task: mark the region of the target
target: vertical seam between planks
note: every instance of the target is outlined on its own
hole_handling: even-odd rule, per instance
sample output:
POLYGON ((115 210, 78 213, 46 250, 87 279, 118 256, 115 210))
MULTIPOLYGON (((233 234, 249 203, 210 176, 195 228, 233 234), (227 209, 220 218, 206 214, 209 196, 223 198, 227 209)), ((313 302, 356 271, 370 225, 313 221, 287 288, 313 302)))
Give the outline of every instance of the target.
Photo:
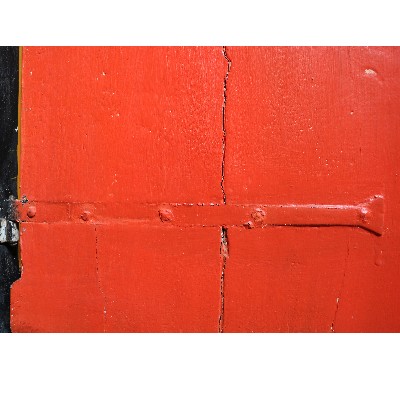
POLYGON ((228 230, 226 227, 221 227, 220 251, 221 261, 221 268, 220 291, 221 298, 220 305, 220 312, 218 324, 218 332, 223 334, 224 328, 224 308, 225 304, 224 291, 225 268, 226 270, 227 259, 229 256, 228 232, 228 230))
POLYGON ((95 238, 95 250, 96 270, 96 275, 98 287, 103 299, 103 332, 105 332, 106 318, 106 312, 107 314, 106 305, 106 299, 104 289, 102 286, 100 278, 99 270, 98 251, 98 239, 97 228, 96 224, 94 224, 95 238))
POLYGON ((348 268, 348 264, 350 255, 350 242, 349 244, 350 239, 348 233, 347 236, 347 251, 345 261, 341 285, 339 291, 338 296, 336 300, 336 306, 335 311, 330 330, 333 334, 335 331, 335 327, 337 316, 339 309, 339 303, 341 300, 342 293, 344 288, 346 273, 348 268))
POLYGON ((225 185, 224 187, 225 181, 225 166, 226 144, 226 135, 227 137, 226 128, 226 114, 227 92, 227 83, 231 66, 231 61, 227 55, 226 47, 224 45, 222 51, 224 57, 227 62, 227 68, 223 84, 223 93, 222 116, 222 130, 223 134, 222 141, 222 151, 221 174, 221 180, 220 185, 221 187, 223 204, 226 204, 226 198, 225 185))
MULTIPOLYGON (((225 168, 226 146, 226 138, 227 134, 226 129, 226 115, 227 93, 227 83, 231 66, 231 61, 227 55, 226 46, 223 46, 222 51, 223 56, 227 63, 227 69, 224 77, 223 86, 222 122, 222 150, 221 173, 221 180, 220 184, 222 193, 222 198, 223 204, 226 204, 225 179, 225 168)), ((220 250, 221 262, 220 292, 220 313, 218 323, 218 332, 223 334, 224 326, 224 308, 225 304, 224 293, 225 281, 224 283, 226 266, 228 255, 228 232, 226 227, 221 226, 220 250)))

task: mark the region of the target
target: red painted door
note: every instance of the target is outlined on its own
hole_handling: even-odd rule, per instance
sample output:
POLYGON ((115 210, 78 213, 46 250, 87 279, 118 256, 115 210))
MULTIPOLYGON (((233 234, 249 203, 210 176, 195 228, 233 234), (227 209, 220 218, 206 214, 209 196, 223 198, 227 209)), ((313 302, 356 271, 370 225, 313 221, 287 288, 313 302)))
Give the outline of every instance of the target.
POLYGON ((398 48, 226 48, 125 48, 23 48, 20 162, 20 214, 22 278, 12 286, 12 329, 16 332, 48 331, 165 332, 288 332, 400 331, 399 204, 398 178, 400 65, 398 48))

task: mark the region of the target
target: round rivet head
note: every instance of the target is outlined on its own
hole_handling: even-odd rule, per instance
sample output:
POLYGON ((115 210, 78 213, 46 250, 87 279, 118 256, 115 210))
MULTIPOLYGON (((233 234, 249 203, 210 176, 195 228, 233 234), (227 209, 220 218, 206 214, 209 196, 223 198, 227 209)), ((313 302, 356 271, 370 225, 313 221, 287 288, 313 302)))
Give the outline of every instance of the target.
POLYGON ((169 222, 173 220, 174 216, 172 212, 172 210, 168 209, 160 209, 159 212, 159 216, 161 221, 164 222, 169 222))
POLYGON ((266 214, 264 210, 260 208, 256 208, 252 213, 251 216, 255 223, 260 224, 261 224, 264 222, 266 214))
POLYGON ((253 222, 252 221, 248 221, 243 224, 245 228, 249 229, 253 229, 255 227, 253 222))
POLYGON ((359 212, 360 214, 361 219, 365 221, 365 219, 366 219, 369 212, 368 208, 364 207, 362 207, 359 212))
POLYGON ((91 213, 88 211, 84 211, 81 215, 81 219, 84 221, 88 221, 90 218, 91 213))
POLYGON ((33 206, 29 206, 27 211, 27 215, 29 218, 33 218, 36 214, 36 207, 32 205, 33 206))

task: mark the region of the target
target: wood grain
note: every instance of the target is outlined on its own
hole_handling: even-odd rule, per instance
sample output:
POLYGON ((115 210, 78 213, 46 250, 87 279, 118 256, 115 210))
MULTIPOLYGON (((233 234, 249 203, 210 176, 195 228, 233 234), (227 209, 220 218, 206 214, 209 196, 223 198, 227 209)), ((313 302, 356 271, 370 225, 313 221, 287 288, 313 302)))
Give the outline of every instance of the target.
POLYGON ((12 290, 13 331, 255 332, 400 332, 399 206, 400 94, 399 48, 337 47, 244 47, 210 48, 143 47, 139 48, 23 48, 23 80, 20 190, 21 250, 23 274, 12 290))

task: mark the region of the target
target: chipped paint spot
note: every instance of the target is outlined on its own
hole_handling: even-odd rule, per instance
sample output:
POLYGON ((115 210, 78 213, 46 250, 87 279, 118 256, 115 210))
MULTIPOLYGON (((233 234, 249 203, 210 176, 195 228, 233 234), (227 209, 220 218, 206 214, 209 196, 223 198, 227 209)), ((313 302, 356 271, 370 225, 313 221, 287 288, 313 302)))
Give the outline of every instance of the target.
POLYGON ((365 69, 365 71, 364 71, 367 76, 375 76, 377 75, 376 71, 375 71, 372 69, 365 69))

